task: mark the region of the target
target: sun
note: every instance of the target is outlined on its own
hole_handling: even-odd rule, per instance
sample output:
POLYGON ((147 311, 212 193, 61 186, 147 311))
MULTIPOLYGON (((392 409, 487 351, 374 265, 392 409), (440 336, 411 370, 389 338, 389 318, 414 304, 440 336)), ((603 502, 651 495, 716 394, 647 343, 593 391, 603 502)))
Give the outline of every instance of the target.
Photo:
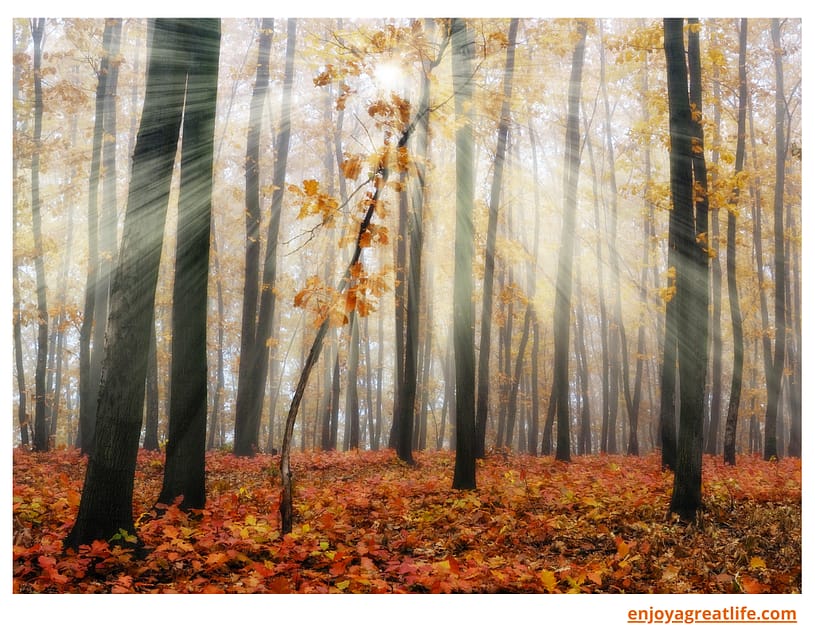
POLYGON ((373 76, 374 81, 377 87, 385 93, 398 92, 404 87, 404 74, 399 64, 394 61, 390 60, 376 64, 373 76))

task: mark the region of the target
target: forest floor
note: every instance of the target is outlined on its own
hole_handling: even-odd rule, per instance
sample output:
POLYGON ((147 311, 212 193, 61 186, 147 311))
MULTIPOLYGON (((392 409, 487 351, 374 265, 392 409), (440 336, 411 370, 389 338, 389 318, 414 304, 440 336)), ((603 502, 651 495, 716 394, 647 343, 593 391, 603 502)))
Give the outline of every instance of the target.
POLYGON ((416 452, 416 467, 405 466, 391 451, 295 454, 292 464, 295 483, 295 529, 290 535, 280 536, 278 457, 239 459, 224 451, 207 454, 207 509, 186 513, 174 505, 158 512, 153 506, 162 485, 163 454, 140 451, 136 476, 134 511, 143 552, 100 541, 67 553, 61 546, 76 517, 86 462, 75 450, 37 454, 13 451, 13 591, 20 592, 473 592, 800 593, 801 583, 801 460, 768 461, 740 455, 736 468, 725 466, 720 458, 704 457, 704 509, 698 525, 687 526, 667 517, 673 475, 661 470, 659 455, 577 457, 568 465, 549 458, 493 453, 477 467, 477 491, 452 490, 454 455, 449 452, 416 452))

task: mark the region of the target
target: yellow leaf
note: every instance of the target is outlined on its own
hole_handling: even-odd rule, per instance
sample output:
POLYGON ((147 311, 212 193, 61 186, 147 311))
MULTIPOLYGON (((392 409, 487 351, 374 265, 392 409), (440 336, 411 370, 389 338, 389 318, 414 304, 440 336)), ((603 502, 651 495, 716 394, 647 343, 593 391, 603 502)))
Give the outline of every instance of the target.
POLYGON ((749 568, 759 568, 764 569, 766 568, 766 564, 764 559, 760 557, 752 557, 749 564, 749 568))
POLYGON ((554 572, 544 569, 539 573, 539 577, 541 581, 546 589, 550 593, 554 591, 556 586, 556 580, 554 572))
POLYGON ((318 194, 319 187, 319 183, 317 180, 313 180, 303 180, 304 191, 307 196, 314 196, 318 194))

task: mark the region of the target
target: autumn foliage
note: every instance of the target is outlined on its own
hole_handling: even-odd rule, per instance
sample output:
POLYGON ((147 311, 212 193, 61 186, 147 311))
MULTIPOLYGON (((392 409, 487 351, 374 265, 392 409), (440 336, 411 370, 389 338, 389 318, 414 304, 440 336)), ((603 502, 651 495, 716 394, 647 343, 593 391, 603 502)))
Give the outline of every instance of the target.
POLYGON ((401 463, 392 452, 308 453, 293 456, 295 483, 295 529, 281 537, 278 516, 280 488, 276 457, 263 456, 247 459, 220 452, 207 454, 207 510, 185 513, 177 505, 153 509, 162 481, 163 454, 141 451, 137 468, 134 509, 139 543, 127 534, 65 552, 61 544, 76 516, 85 462, 74 449, 37 454, 14 451, 14 592, 482 592, 795 593, 801 589, 801 461, 793 458, 769 463, 754 457, 739 457, 737 467, 726 467, 719 458, 705 457, 704 509, 700 526, 685 526, 666 518, 673 476, 661 470, 657 454, 642 458, 617 456, 577 457, 570 465, 543 458, 495 453, 479 464, 477 492, 450 489, 454 458, 450 452, 420 452, 414 469, 401 463))

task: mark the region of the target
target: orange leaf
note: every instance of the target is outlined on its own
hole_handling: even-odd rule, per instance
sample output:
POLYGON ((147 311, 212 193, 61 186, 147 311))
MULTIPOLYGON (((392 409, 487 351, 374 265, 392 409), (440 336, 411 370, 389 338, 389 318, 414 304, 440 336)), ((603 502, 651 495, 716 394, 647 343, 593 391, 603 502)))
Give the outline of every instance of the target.
POLYGON ((768 592, 769 587, 761 582, 747 575, 741 576, 741 586, 744 592, 750 594, 756 594, 768 592))

